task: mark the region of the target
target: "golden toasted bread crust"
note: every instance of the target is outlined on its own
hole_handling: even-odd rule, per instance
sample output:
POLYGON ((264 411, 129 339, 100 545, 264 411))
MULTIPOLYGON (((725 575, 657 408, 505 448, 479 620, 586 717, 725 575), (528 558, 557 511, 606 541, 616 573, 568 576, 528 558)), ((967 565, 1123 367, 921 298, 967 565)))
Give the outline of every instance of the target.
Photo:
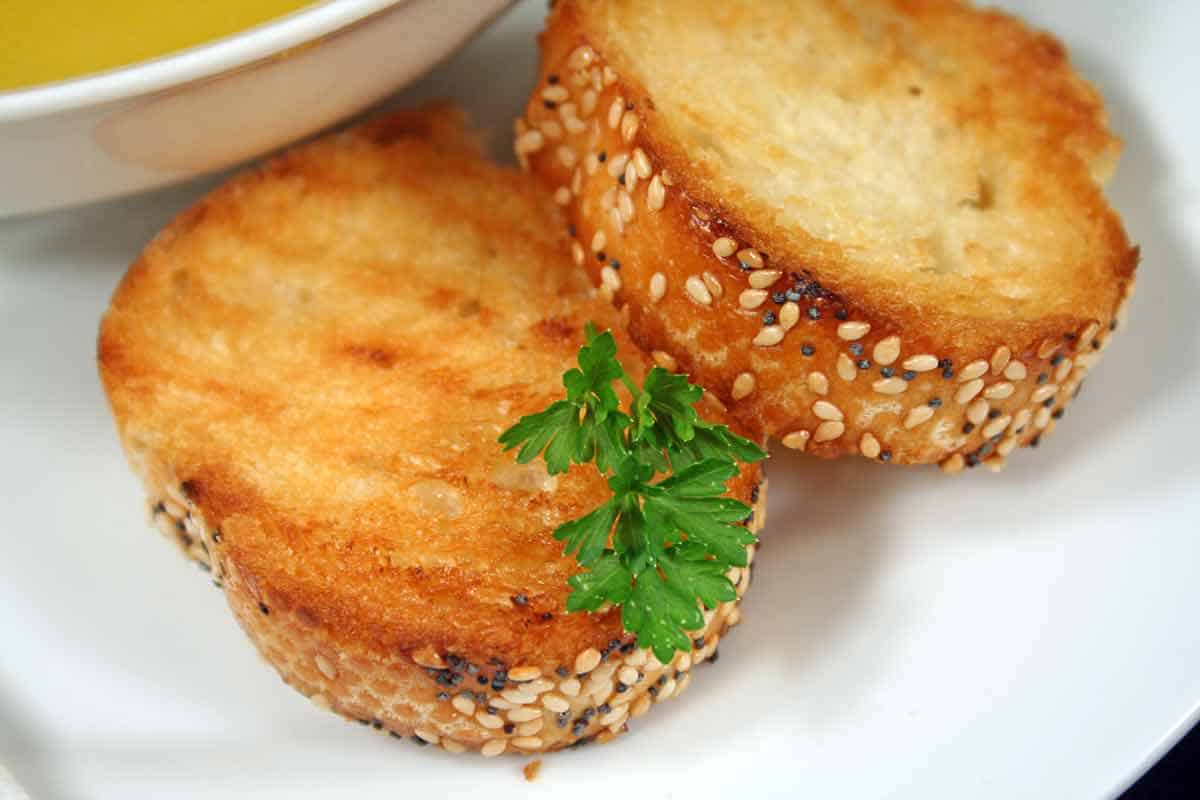
MULTIPOLYGON (((552 479, 538 465, 518 466, 495 443, 501 430, 561 394, 561 377, 582 341, 585 322, 620 329, 616 315, 563 256, 565 227, 552 205, 526 177, 484 163, 456 111, 439 109, 395 114, 297 149, 227 183, 175 220, 128 271, 101 325, 99 367, 127 455, 148 488, 158 526, 215 573, 244 629, 286 680, 320 703, 399 735, 415 735, 449 748, 550 750, 622 728, 625 718, 605 712, 578 719, 587 707, 638 702, 673 665, 662 666, 625 642, 618 613, 565 614, 566 579, 577 569, 551 535, 556 525, 594 506, 607 490, 593 472, 581 467, 552 479), (610 673, 641 661, 636 683, 618 691, 610 673)), ((736 609, 732 603, 709 615, 704 635, 713 643, 736 609)), ((758 495, 756 467, 731 482, 731 492, 745 499, 758 495)), ((623 358, 635 373, 643 369, 637 349, 618 331, 623 358)))
MULTIPOLYGON (((955 223, 1012 232, 1013 240, 969 240, 949 273, 905 233, 876 236, 835 217, 858 206, 826 211, 830 227, 857 239, 843 241, 783 220, 787 212, 748 187, 732 165, 725 175, 694 127, 712 122, 704 97, 726 112, 720 75, 684 93, 679 73, 649 74, 658 62, 634 43, 701 24, 721 27, 725 49, 738 50, 737 27, 765 8, 563 0, 554 7, 542 37, 541 78, 516 131, 516 155, 552 189, 573 223, 573 255, 628 312, 633 339, 718 394, 745 426, 781 438, 786 445, 829 457, 850 453, 901 463, 941 462, 949 472, 980 463, 999 469, 1010 451, 1049 433, 1106 342, 1133 287, 1137 256, 1096 180, 1110 174, 1120 144, 1108 132, 1100 99, 1071 69, 1061 44, 1005 15, 956 2, 834 2, 798 0, 769 8, 783 30, 803 25, 807 13, 836 11, 840 47, 890 54, 871 66, 878 78, 906 69, 933 117, 957 123, 954 149, 1007 166, 997 189, 982 178, 970 211, 998 221, 955 223), (896 258, 880 255, 894 244, 896 258), (941 73, 921 61, 942 63, 941 73)), ((737 119, 735 126, 707 131, 734 166, 759 159, 786 171, 793 161, 739 131, 754 120, 737 119)), ((877 85, 837 87, 862 109, 884 102, 877 85)), ((704 63, 705 53, 693 53, 688 65, 704 63)))

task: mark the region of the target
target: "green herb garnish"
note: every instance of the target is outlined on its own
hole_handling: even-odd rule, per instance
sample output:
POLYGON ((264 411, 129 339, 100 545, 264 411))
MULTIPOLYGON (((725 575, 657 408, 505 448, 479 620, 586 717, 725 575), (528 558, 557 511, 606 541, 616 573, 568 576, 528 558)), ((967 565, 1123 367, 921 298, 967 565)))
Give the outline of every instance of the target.
POLYGON ((589 323, 576 367, 563 374, 566 397, 538 413, 524 417, 498 439, 507 451, 518 447, 517 462, 526 464, 541 455, 550 474, 564 473, 572 464, 592 464, 606 477, 613 496, 587 515, 561 525, 554 534, 584 569, 569 579, 568 611, 597 610, 609 603, 621 606, 623 628, 637 637, 638 646, 651 648, 659 660, 667 664, 675 652, 692 648, 688 633, 704 626, 700 603, 707 609, 736 598, 735 588, 725 574, 730 568, 746 566, 745 547, 757 540, 743 525, 752 509, 726 494, 726 482, 738 474, 738 462, 753 463, 767 456, 755 443, 700 418, 694 407, 704 393, 682 376, 654 367, 638 388, 616 358, 617 347, 611 332, 600 333, 589 323), (614 385, 619 381, 633 398, 627 410, 622 410, 614 385))

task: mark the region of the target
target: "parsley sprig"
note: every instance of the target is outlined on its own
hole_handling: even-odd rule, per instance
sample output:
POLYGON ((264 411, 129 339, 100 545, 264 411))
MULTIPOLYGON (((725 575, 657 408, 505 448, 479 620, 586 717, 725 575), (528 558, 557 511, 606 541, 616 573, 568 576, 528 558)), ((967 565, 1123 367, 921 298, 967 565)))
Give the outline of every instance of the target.
POLYGON ((730 568, 746 566, 745 547, 757 540, 743 525, 752 509, 726 494, 726 482, 738 474, 738 462, 753 463, 767 456, 755 443, 700 418, 694 407, 703 393, 685 377, 654 367, 639 388, 616 359, 617 345, 610 332, 600 333, 589 323, 585 343, 578 353, 578 366, 563 374, 566 397, 538 413, 524 417, 498 439, 506 451, 518 448, 517 461, 525 464, 542 455, 549 474, 563 473, 573 464, 592 464, 606 477, 613 496, 589 513, 560 526, 554 534, 584 569, 569 579, 568 611, 595 611, 609 604, 622 606, 622 626, 664 663, 692 646, 688 633, 704 625, 700 604, 710 609, 737 596, 726 574, 730 568), (622 410, 615 387, 620 382, 632 397, 627 410, 622 410))

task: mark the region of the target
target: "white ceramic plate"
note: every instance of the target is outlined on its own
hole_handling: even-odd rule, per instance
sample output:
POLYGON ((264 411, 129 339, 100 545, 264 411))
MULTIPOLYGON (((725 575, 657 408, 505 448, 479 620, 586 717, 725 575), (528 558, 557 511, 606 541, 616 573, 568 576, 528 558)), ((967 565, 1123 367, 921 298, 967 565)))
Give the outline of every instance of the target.
MULTIPOLYGON (((771 525, 743 626, 723 645, 720 665, 702 668, 686 701, 661 707, 614 744, 549 757, 536 784, 523 783, 520 760, 455 757, 377 736, 314 709, 261 665, 210 583, 144 524, 139 487, 125 467, 95 374, 93 353, 97 320, 126 263, 159 226, 199 195, 205 184, 40 218, 0 223, 0 521, 0 759, 36 798, 187 798, 606 797, 632 791, 646 797, 1095 798, 1119 792, 1196 716, 1200 697, 1200 429, 1198 425, 1200 282, 1200 120, 1196 102, 1200 6, 1192 2, 1022 1, 1013 7, 1065 37, 1082 69, 1102 86, 1128 148, 1113 193, 1145 255, 1128 331, 1118 337, 1058 432, 1038 452, 1018 454, 1007 472, 945 479, 935 470, 906 470, 850 461, 826 464, 780 455, 772 465, 771 525)), ((504 141, 531 79, 543 0, 531 0, 405 97, 456 96, 504 141)))

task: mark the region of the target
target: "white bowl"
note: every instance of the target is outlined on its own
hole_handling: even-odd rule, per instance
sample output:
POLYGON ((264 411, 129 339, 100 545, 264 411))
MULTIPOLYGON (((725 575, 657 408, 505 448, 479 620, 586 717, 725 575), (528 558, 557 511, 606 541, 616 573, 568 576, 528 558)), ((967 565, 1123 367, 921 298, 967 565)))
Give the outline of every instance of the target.
POLYGON ((452 52, 509 4, 512 0, 327 0, 269 23, 164 57, 76 79, 0 94, 0 216, 52 209, 163 185, 234 164, 302 138, 364 109, 406 84, 452 52))

